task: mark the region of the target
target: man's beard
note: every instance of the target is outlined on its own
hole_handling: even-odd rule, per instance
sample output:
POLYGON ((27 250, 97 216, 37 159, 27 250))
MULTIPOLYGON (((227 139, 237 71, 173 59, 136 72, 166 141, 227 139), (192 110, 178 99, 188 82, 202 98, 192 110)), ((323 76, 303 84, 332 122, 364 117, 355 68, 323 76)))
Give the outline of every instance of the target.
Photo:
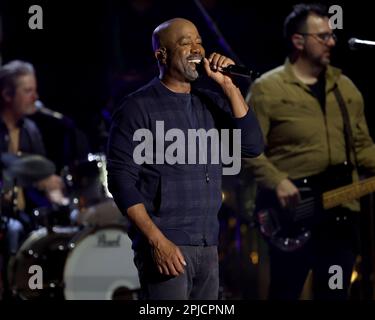
POLYGON ((323 68, 327 67, 330 63, 330 56, 323 55, 317 56, 315 56, 309 55, 308 58, 311 62, 311 63, 317 67, 321 67, 323 68))
POLYGON ((201 71, 200 69, 199 71, 200 66, 201 65, 190 62, 186 62, 183 66, 184 74, 185 78, 189 81, 193 81, 197 80, 200 75, 201 71))
POLYGON ((191 67, 187 67, 186 69, 185 67, 185 76, 188 81, 193 81, 197 80, 197 79, 199 76, 199 74, 197 70, 195 69, 194 71, 191 67))
POLYGON ((322 57, 321 60, 321 64, 323 64, 325 66, 329 65, 331 61, 330 56, 328 57, 322 57))

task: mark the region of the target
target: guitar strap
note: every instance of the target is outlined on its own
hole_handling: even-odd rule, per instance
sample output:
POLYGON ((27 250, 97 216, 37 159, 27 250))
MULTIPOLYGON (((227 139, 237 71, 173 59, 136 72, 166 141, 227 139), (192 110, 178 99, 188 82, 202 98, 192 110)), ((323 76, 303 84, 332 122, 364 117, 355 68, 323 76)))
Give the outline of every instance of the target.
POLYGON ((337 101, 338 102, 343 119, 344 127, 345 148, 346 150, 346 157, 349 164, 352 164, 350 153, 350 149, 351 150, 353 151, 354 159, 354 166, 357 170, 358 168, 358 163, 354 143, 352 131, 350 123, 349 115, 345 102, 341 93, 338 87, 338 85, 333 89, 337 101))

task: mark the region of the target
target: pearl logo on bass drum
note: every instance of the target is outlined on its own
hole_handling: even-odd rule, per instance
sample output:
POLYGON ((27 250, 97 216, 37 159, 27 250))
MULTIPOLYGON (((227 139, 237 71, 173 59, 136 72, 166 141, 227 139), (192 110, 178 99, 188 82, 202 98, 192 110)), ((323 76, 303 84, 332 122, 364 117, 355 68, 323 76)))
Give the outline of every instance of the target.
POLYGON ((107 238, 107 235, 104 233, 102 233, 97 236, 97 247, 101 247, 105 248, 112 247, 120 247, 120 243, 121 237, 120 235, 117 235, 117 237, 113 239, 107 238))

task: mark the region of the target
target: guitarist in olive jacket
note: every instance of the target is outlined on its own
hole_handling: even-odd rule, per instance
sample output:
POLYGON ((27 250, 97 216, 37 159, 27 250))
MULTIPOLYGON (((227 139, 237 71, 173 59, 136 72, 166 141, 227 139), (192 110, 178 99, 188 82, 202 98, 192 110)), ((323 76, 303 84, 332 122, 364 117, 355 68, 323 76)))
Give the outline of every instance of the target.
POLYGON ((274 299, 298 299, 308 274, 312 269, 313 279, 313 293, 315 299, 348 299, 352 271, 358 251, 358 213, 360 209, 357 198, 374 190, 375 181, 369 181, 365 188, 358 186, 335 189, 343 185, 349 185, 358 181, 357 167, 362 167, 375 174, 375 146, 369 134, 364 114, 364 105, 362 96, 350 79, 343 75, 339 69, 330 66, 330 52, 336 43, 336 38, 330 27, 327 11, 322 6, 301 4, 294 7, 293 11, 285 20, 284 31, 290 50, 285 64, 266 73, 251 86, 247 99, 248 103, 254 107, 266 141, 265 153, 254 159, 246 159, 246 165, 253 170, 258 184, 257 211, 260 229, 269 241, 270 265, 270 285, 269 298, 274 299), (340 266, 343 271, 342 285, 338 282, 335 290, 329 280, 333 276, 329 272, 331 266, 340 266))

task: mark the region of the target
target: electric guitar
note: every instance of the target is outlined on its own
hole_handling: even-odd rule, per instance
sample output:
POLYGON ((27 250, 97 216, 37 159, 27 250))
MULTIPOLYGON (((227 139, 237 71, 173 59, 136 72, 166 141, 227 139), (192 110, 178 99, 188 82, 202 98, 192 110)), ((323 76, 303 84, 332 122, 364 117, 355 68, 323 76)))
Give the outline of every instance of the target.
POLYGON ((257 220, 261 233, 273 244, 284 251, 293 251, 303 246, 311 238, 311 228, 325 217, 324 215, 329 214, 332 209, 346 202, 354 200, 366 195, 375 191, 375 177, 352 183, 352 166, 341 164, 343 165, 332 166, 322 173, 317 175, 291 181, 296 185, 300 192, 301 200, 297 206, 293 209, 282 208, 276 195, 275 191, 271 190, 262 189, 258 191, 255 211, 257 220))

